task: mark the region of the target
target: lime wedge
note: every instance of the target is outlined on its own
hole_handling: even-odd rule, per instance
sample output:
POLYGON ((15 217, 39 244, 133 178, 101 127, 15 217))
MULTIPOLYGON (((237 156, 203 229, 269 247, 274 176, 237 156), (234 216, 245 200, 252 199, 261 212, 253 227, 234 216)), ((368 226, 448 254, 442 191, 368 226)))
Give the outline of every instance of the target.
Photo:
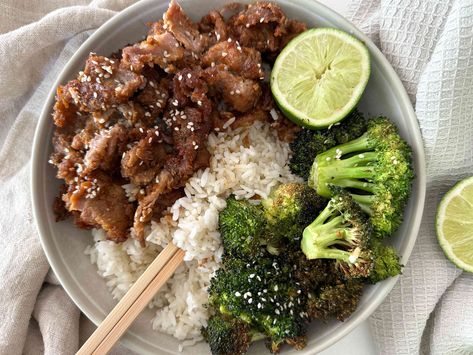
POLYGON ((436 221, 436 227, 438 240, 447 257, 458 267, 469 272, 473 272, 473 176, 456 184, 443 198, 438 207, 436 221))
POLYGON ((369 79, 370 71, 370 58, 368 50, 364 43, 347 33, 340 30, 329 28, 319 28, 306 31, 294 38, 281 52, 275 62, 271 75, 271 90, 278 105, 287 117, 296 123, 311 128, 323 128, 340 121, 351 112, 360 99, 369 79))

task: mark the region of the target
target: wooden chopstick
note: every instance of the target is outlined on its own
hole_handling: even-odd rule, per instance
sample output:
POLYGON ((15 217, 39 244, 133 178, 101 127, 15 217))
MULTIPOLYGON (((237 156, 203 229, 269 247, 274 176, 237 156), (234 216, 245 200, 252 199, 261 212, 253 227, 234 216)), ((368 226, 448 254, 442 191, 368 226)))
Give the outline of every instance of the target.
POLYGON ((157 257, 148 267, 145 271, 89 338, 78 351, 76 355, 106 354, 113 346, 151 300, 156 293, 172 275, 177 268, 182 262, 185 252, 174 245, 171 242, 157 257))

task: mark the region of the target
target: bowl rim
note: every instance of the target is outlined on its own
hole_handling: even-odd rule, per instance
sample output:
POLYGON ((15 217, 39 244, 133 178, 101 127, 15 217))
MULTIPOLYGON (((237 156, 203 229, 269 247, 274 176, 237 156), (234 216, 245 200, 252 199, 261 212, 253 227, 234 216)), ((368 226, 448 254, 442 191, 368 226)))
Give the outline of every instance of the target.
MULTIPOLYGON (((107 32, 120 23, 125 21, 128 14, 140 8, 146 9, 147 4, 155 2, 148 0, 141 0, 119 12, 107 21, 85 40, 67 62, 52 85, 41 111, 35 132, 32 146, 30 183, 33 215, 43 250, 52 269, 66 292, 80 310, 97 326, 103 319, 95 316, 87 306, 76 301, 79 297, 76 289, 75 281, 69 277, 68 272, 55 262, 56 254, 53 240, 48 237, 48 226, 41 213, 41 202, 39 196, 40 186, 39 181, 36 177, 40 174, 42 165, 46 163, 40 149, 41 138, 47 130, 51 110, 57 87, 68 79, 67 73, 72 63, 89 51, 88 47, 93 42, 103 33, 107 32)), ((370 38, 340 14, 317 1, 311 0, 311 4, 317 8, 320 17, 329 19, 337 23, 337 27, 350 32, 366 44, 372 58, 376 58, 380 70, 386 77, 386 81, 391 84, 392 93, 396 96, 403 113, 407 116, 406 121, 411 123, 411 133, 416 146, 416 162, 417 206, 414 211, 415 215, 410 225, 410 231, 401 256, 401 263, 405 266, 415 244, 420 226, 423 212, 426 190, 426 171, 425 154, 422 137, 417 118, 408 95, 400 79, 386 58, 370 38)), ((398 280, 399 276, 387 280, 373 297, 372 302, 356 314, 354 318, 345 322, 346 326, 342 327, 339 331, 329 337, 318 342, 316 346, 308 350, 311 355, 328 348, 352 331, 370 316, 388 295, 398 280)), ((131 350, 141 353, 148 352, 126 334, 119 341, 131 350)), ((307 0, 294 0, 289 3, 301 8, 307 0)), ((285 2, 285 0, 276 0, 275 2, 285 2)))

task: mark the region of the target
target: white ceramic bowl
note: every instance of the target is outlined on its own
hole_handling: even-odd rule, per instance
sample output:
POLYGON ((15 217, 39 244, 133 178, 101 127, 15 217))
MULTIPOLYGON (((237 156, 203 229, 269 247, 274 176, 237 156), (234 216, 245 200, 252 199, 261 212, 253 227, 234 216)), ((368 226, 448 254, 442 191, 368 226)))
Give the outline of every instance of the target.
MULTIPOLYGON (((55 169, 47 163, 52 148, 50 141, 53 129, 51 115, 56 87, 74 77, 83 66, 89 51, 107 55, 128 44, 142 39, 147 31, 146 23, 160 18, 167 7, 169 0, 149 0, 140 2, 128 8, 103 25, 84 43, 67 64, 56 81, 42 112, 35 136, 32 161, 32 189, 33 209, 43 247, 52 268, 67 292, 80 309, 96 324, 100 323, 116 303, 108 292, 104 280, 98 276, 95 266, 91 265, 83 251, 92 241, 91 232, 76 229, 70 221, 56 223, 51 207, 58 190, 59 182, 55 178, 55 169)), ((414 245, 422 214, 425 194, 425 166, 422 140, 416 118, 407 95, 399 79, 383 55, 370 40, 339 15, 313 0, 277 0, 288 16, 306 22, 311 26, 335 27, 350 32, 365 42, 369 48, 372 60, 371 78, 360 104, 361 110, 368 114, 382 114, 391 118, 398 126, 403 136, 413 148, 416 177, 412 193, 405 215, 405 221, 393 240, 402 257, 402 264, 406 263, 414 245)), ((347 334, 370 315, 388 294, 398 279, 393 278, 367 288, 356 312, 345 322, 313 323, 310 328, 307 347, 299 352, 286 348, 285 353, 313 354, 326 348, 347 334)), ((179 342, 171 336, 152 331, 150 321, 154 312, 146 309, 122 339, 124 345, 140 353, 169 354, 177 352, 179 342)), ((227 0, 180 0, 181 5, 196 21, 210 10, 231 2, 227 0)), ((210 349, 204 342, 184 350, 184 354, 208 354, 210 349)), ((251 348, 250 354, 261 354, 264 350, 264 344, 257 344, 251 348)))

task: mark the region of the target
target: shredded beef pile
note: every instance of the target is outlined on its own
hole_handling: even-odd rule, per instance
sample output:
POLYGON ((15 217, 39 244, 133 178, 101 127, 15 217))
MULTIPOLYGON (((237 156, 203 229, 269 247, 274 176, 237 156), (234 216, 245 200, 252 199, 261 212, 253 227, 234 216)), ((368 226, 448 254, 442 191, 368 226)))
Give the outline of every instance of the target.
POLYGON ((279 52, 291 38, 306 29, 306 24, 287 19, 281 9, 273 3, 261 2, 246 6, 233 4, 219 11, 212 11, 198 23, 193 23, 178 4, 172 1, 162 20, 151 24, 146 40, 124 48, 108 58, 91 52, 77 78, 58 88, 53 116, 55 127, 53 138, 54 153, 49 161, 58 168, 57 177, 65 181, 60 196, 54 205, 58 220, 72 215, 79 228, 104 228, 109 239, 120 242, 132 236, 144 244, 144 225, 152 219, 157 218, 184 193, 182 189, 186 182, 196 171, 209 165, 210 155, 206 148, 207 138, 211 130, 220 131, 231 123, 232 128, 250 125, 257 120, 268 120, 283 138, 289 141, 297 127, 290 123, 275 106, 267 82, 263 62, 271 65, 279 52), (135 201, 130 201, 121 185, 131 183, 140 187, 135 201))

